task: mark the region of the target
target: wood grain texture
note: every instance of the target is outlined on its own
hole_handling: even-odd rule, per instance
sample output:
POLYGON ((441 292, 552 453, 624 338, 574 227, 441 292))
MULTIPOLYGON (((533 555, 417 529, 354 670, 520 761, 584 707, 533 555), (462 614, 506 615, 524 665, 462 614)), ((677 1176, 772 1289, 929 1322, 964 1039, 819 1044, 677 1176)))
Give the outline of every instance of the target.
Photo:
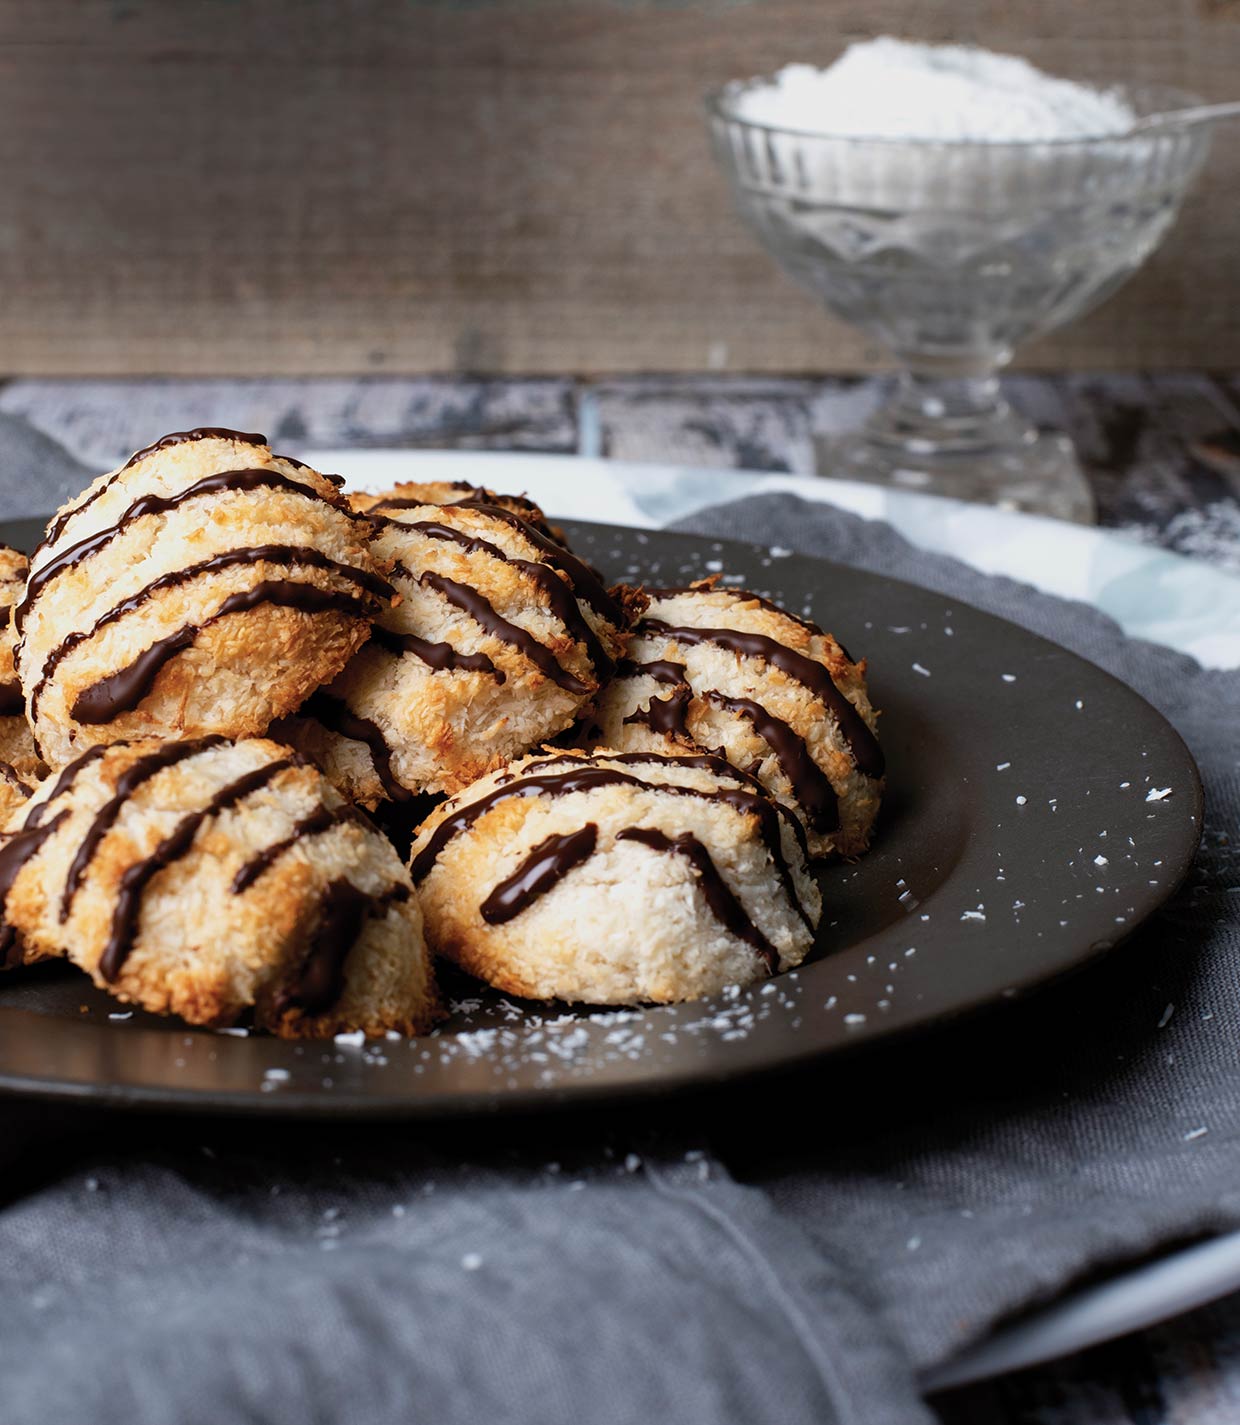
MULTIPOLYGON (((1083 77, 1156 80, 1232 98, 1240 71, 1240 7, 1201 0, 1044 0, 1036 8, 1000 0, 847 0, 427 0, 124 0, 0 0, 0 291, 0 368, 12 373, 609 372, 720 369, 760 372, 866 369, 882 362, 856 335, 826 319, 777 273, 736 219, 707 151, 700 98, 713 84, 794 58, 827 61, 847 40, 880 30, 1018 48, 1046 67, 1083 77)), ((1205 179, 1167 245, 1123 294, 1094 316, 1026 353, 1030 363, 1055 366, 1240 365, 1240 270, 1232 259, 1240 234, 1240 147, 1223 131, 1205 179)))

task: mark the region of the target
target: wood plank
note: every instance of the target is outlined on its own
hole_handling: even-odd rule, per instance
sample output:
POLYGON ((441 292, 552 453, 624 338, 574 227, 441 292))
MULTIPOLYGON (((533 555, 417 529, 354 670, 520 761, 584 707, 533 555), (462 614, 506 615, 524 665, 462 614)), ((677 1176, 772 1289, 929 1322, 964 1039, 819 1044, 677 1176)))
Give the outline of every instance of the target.
MULTIPOLYGON (((0 165, 6 184, 0 227, 0 368, 16 373, 605 372, 720 369, 759 372, 873 369, 883 358, 859 336, 826 319, 776 272, 735 218, 707 151, 699 99, 712 84, 794 58, 827 61, 847 40, 879 29, 1017 48, 1051 69, 1091 78, 1130 77, 1181 84, 1215 98, 1232 97, 1240 67, 1240 5, 1152 0, 1046 0, 1035 8, 991 0, 785 0, 740 4, 724 0, 472 0, 449 4, 375 0, 186 0, 86 7, 71 0, 0 0, 0 165)), ((1240 146, 1221 135, 1206 179, 1166 246, 1122 295, 1093 316, 1026 353, 1038 366, 1240 365, 1240 146)))

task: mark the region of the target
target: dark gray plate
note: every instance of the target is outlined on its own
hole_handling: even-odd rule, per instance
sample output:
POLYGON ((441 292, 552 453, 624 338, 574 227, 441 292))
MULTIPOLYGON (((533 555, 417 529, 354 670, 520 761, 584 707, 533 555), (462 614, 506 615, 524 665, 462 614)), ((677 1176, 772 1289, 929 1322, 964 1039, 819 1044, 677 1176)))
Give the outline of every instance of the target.
MULTIPOLYGON (((873 850, 857 865, 832 865, 820 874, 827 908, 814 959, 799 970, 719 1001, 648 1010, 588 1014, 518 1003, 464 984, 452 1023, 429 1039, 310 1046, 196 1030, 133 1013, 61 967, 14 976, 0 984, 0 1089, 129 1105, 313 1115, 446 1115, 530 1108, 565 1101, 659 1092, 775 1068, 862 1045, 1018 994, 1078 966, 1123 939, 1171 893, 1185 874, 1200 834, 1201 790, 1192 758, 1172 728, 1137 695, 1096 667, 1012 625, 906 584, 801 557, 775 558, 755 547, 584 524, 569 527, 574 545, 612 577, 670 584, 721 567, 735 580, 816 618, 870 662, 870 688, 882 719, 890 787, 873 850)), ((38 525, 0 525, 0 539, 31 545, 38 525)))

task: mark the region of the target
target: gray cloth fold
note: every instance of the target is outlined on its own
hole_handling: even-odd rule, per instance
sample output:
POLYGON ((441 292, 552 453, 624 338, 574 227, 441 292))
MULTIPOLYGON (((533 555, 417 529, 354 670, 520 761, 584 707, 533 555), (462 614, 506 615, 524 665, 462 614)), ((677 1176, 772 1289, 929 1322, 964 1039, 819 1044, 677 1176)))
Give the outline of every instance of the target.
POLYGON ((914 1371, 983 1334, 998 1320, 1098 1270, 1240 1222, 1240 1026, 1236 990, 1240 913, 1234 832, 1240 800, 1235 723, 1240 674, 1204 672, 1183 656, 1129 640, 1101 615, 914 550, 888 528, 785 497, 761 497, 697 515, 685 527, 823 554, 936 587, 1037 629, 1118 674, 1171 716, 1201 763, 1209 800, 1206 840, 1187 888, 1144 931, 1098 966, 1012 1009, 877 1052, 715 1094, 541 1118, 440 1127, 196 1122, 0 1106, 0 1283, 7 1309, 0 1337, 0 1423, 12 1425, 64 1419, 146 1425, 180 1422, 540 1422, 799 1422, 894 1425, 931 1418, 918 1402, 914 1371))
POLYGON ((703 511, 680 527, 704 534, 779 544, 932 587, 1032 629, 1090 659, 1140 692, 1174 723, 1199 762, 1207 795, 1204 839, 1187 884, 1162 913, 1098 967, 1016 1009, 865 1065, 875 1071, 860 1110, 791 1154, 774 1142, 740 1141, 725 1157, 765 1190, 867 1288, 886 1322, 920 1367, 944 1360, 1000 1320, 1108 1267, 1147 1257, 1167 1245, 1240 1225, 1240 853, 1240 672, 1208 670, 1166 648, 1127 638, 1112 620, 1090 607, 1042 595, 1010 580, 981 576, 950 558, 918 551, 889 527, 777 495, 703 511))
POLYGON ((295 1131, 201 1130, 202 1143, 173 1128, 174 1144, 157 1149, 150 1126, 123 1125, 120 1145, 95 1142, 81 1160, 0 1213, 6 1326, 0 1337, 0 1418, 8 1425, 53 1421, 125 1422, 129 1425, 218 1425, 222 1422, 395 1422, 719 1420, 901 1425, 920 1413, 896 1350, 809 1241, 756 1190, 738 1186, 704 1154, 597 1154, 584 1145, 577 1166, 548 1161, 536 1147, 492 1157, 482 1131, 461 1139, 452 1151, 408 1142, 417 1133, 378 1126, 348 1137, 310 1124, 295 1131), (902 1387, 860 1413, 872 1380, 891 1377, 902 1387))

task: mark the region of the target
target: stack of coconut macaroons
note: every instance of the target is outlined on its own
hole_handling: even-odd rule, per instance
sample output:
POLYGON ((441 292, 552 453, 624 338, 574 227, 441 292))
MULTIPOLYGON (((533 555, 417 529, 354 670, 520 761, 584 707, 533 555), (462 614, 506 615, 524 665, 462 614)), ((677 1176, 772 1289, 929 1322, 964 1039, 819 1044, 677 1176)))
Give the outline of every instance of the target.
POLYGON ((795 966, 811 950, 822 904, 808 860, 866 849, 882 791, 883 764, 861 664, 822 630, 758 597, 707 581, 679 590, 609 587, 527 499, 439 481, 346 498, 339 479, 272 452, 263 436, 203 427, 162 437, 56 514, 33 556, 0 550, 0 819, 0 962, 11 968, 54 956, 70 960, 122 1001, 212 1027, 248 1020, 283 1037, 424 1032, 440 1014, 430 959, 437 953, 510 993, 603 1005, 697 999, 795 966), (412 842, 408 867, 376 821, 412 842))

